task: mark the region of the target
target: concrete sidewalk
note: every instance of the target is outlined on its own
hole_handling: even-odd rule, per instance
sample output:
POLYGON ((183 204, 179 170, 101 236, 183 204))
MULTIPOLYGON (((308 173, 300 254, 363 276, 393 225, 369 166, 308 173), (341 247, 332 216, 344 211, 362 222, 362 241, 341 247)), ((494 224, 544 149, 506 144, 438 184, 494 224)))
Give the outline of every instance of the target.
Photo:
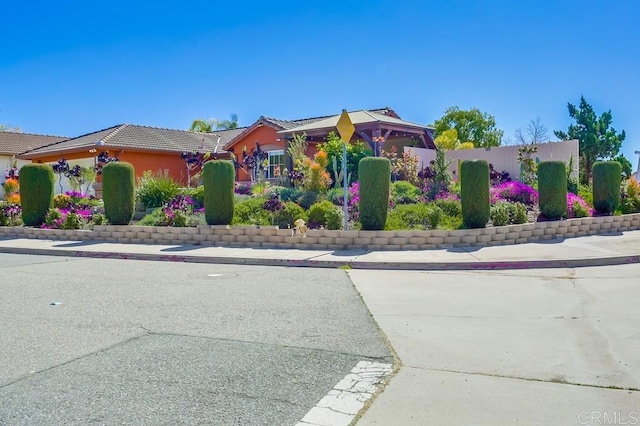
POLYGON ((640 231, 629 231, 622 233, 582 237, 516 245, 484 247, 410 251, 376 251, 354 250, 337 251, 317 250, 239 248, 192 245, 152 245, 30 239, 0 239, 0 253, 32 254, 183 262, 330 268, 345 267, 356 269, 437 270, 485 270, 575 267, 640 263, 640 231))

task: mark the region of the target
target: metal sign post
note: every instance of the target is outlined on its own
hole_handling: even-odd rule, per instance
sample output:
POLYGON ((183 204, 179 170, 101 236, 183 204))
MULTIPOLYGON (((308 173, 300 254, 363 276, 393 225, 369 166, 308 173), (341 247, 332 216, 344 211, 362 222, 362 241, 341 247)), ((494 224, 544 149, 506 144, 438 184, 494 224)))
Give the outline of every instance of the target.
POLYGON ((352 122, 345 108, 342 113, 336 125, 339 134, 343 142, 343 149, 342 168, 344 185, 343 183, 344 199, 343 205, 344 219, 344 230, 348 230, 348 192, 347 183, 348 179, 347 166, 347 148, 346 144, 349 142, 355 131, 355 127, 352 122))

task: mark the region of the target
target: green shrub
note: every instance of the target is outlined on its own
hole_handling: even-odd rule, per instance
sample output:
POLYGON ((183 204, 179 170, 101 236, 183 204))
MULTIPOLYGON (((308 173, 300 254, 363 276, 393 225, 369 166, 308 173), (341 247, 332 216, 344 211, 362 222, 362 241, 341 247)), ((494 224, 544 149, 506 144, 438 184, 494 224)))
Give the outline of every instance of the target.
POLYGON ((593 181, 593 206, 599 212, 605 214, 612 214, 616 209, 620 201, 620 191, 622 167, 618 161, 599 161, 594 163, 592 171, 593 181))
POLYGON ((279 194, 282 202, 291 202, 298 203, 299 198, 304 194, 304 191, 298 188, 290 188, 282 187, 277 190, 279 194))
POLYGON ((436 206, 442 209, 445 215, 449 216, 458 217, 462 218, 462 211, 461 202, 459 199, 450 196, 445 198, 439 198, 435 199, 432 203, 436 206))
POLYGON ((565 163, 561 161, 544 161, 539 163, 537 168, 539 200, 539 206, 541 214, 548 218, 558 219, 567 215, 567 171, 565 163))
POLYGON ((631 178, 626 180, 622 187, 621 193, 620 212, 623 214, 637 213, 640 212, 640 185, 637 179, 631 178))
POLYGON ((297 203, 307 211, 314 203, 316 203, 319 197, 319 193, 314 191, 303 191, 295 202, 297 203))
POLYGON ((323 200, 311 206, 308 212, 308 219, 309 227, 314 228, 318 228, 321 226, 331 230, 337 230, 342 229, 342 223, 343 217, 340 209, 328 200, 323 200))
POLYGON ((577 201, 573 201, 572 207, 573 217, 576 218, 589 217, 589 210, 588 208, 577 201))
POLYGON ((490 216, 490 206, 489 185, 490 179, 488 163, 484 160, 466 160, 461 163, 460 180, 461 186, 460 193, 463 221, 465 225, 470 228, 481 228, 486 226, 490 216))
POLYGON ((234 199, 235 169, 233 163, 227 160, 214 160, 206 163, 203 168, 204 198, 206 222, 210 225, 227 225, 232 222, 234 214, 234 199))
POLYGON ((155 173, 149 170, 145 170, 142 177, 138 178, 136 188, 136 201, 142 204, 147 208, 151 208, 160 207, 164 205, 174 198, 179 192, 179 184, 168 174, 168 170, 163 171, 158 171, 155 173))
POLYGON ((407 181, 401 181, 396 181, 391 184, 391 195, 394 203, 399 204, 403 204, 416 203, 421 193, 420 189, 414 185, 407 181))
POLYGON ((400 204, 390 211, 387 220, 385 227, 386 230, 419 229, 437 229, 445 218, 444 212, 438 206, 431 204, 418 203, 416 204, 400 204))
POLYGON ((306 211, 302 207, 297 204, 290 201, 283 203, 284 208, 276 211, 274 214, 274 224, 280 226, 278 227, 282 229, 293 228, 294 221, 298 219, 303 219, 306 223, 308 220, 308 216, 306 211))
POLYGON ((124 162, 109 162, 102 169, 102 187, 105 215, 111 224, 116 225, 126 225, 130 223, 133 218, 135 211, 135 199, 134 168, 130 163, 124 162))
POLYGON ((387 216, 389 201, 390 177, 390 163, 387 158, 379 157, 368 157, 361 160, 359 164, 359 174, 360 181, 359 190, 359 204, 360 220, 363 230, 380 230, 384 229, 387 216))
POLYGON ((81 216, 76 213, 70 212, 66 214, 66 215, 61 227, 61 229, 69 230, 80 229, 83 227, 83 221, 81 216))
POLYGON ((327 211, 325 216, 326 218, 326 228, 330 230, 339 230, 343 229, 344 221, 344 217, 343 210, 337 207, 327 211))
POLYGON ((264 203, 268 200, 264 197, 251 197, 239 203, 234 205, 234 214, 232 224, 236 225, 240 224, 247 225, 271 225, 271 213, 263 208, 264 203))
POLYGON ((577 195, 585 201, 589 206, 593 206, 593 191, 591 186, 583 184, 579 184, 578 188, 578 192, 577 195))
POLYGON ((527 208, 523 203, 504 201, 498 201, 491 207, 490 214, 490 218, 494 226, 501 226, 526 223, 528 221, 527 208))
POLYGON ((39 226, 43 223, 48 210, 53 207, 54 191, 55 180, 53 170, 51 166, 47 164, 26 164, 20 170, 20 179, 19 181, 23 223, 27 226, 39 226))

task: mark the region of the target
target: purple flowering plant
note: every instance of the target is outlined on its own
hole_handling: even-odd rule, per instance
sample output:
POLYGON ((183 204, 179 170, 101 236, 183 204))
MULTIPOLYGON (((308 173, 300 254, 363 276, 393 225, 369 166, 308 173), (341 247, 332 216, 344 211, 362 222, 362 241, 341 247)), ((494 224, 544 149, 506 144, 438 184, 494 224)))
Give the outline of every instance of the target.
POLYGON ((20 205, 16 203, 4 202, 0 202, 0 226, 15 226, 21 224, 21 215, 22 211, 20 205))
POLYGON ((497 201, 504 200, 514 202, 519 202, 531 207, 537 203, 538 199, 538 192, 530 186, 516 181, 509 181, 490 188, 490 196, 491 204, 495 204, 497 201))

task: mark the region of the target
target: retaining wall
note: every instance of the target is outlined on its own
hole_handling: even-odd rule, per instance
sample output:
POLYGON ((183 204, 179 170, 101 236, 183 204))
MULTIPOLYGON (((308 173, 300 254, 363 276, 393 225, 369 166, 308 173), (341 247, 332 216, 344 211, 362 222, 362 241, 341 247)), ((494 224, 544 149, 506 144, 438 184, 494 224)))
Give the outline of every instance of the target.
POLYGON ((183 245, 187 244, 260 248, 286 248, 336 250, 355 248, 373 250, 415 250, 504 245, 525 243, 562 238, 568 238, 640 229, 640 213, 627 215, 594 217, 464 230, 353 231, 309 230, 307 237, 293 236, 291 230, 274 227, 236 226, 200 226, 192 228, 137 226, 95 226, 90 230, 65 230, 22 227, 0 227, 0 238, 27 238, 57 240, 92 241, 145 244, 183 245))

